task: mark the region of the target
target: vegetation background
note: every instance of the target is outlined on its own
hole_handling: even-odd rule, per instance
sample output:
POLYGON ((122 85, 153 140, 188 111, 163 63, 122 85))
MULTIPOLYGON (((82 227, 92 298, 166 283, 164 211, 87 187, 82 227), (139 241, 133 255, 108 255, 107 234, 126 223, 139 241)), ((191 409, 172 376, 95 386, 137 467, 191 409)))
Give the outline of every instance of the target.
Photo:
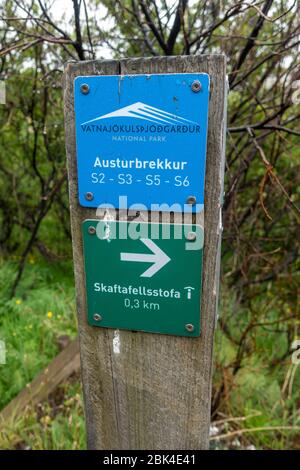
MULTIPOLYGON (((76 324, 64 139, 61 78, 64 64, 69 60, 187 54, 225 53, 228 59, 229 94, 223 252, 220 315, 216 337, 212 411, 211 444, 213 448, 246 448, 285 449, 300 448, 300 373, 291 360, 293 341, 299 337, 299 188, 300 18, 300 1, 284 0, 241 1, 233 0, 65 0, 0 0, 0 84, 6 86, 6 100, 0 106, 0 256, 0 338, 6 345, 6 364, 0 365, 0 410, 59 353, 61 337, 76 337, 76 324)), ((75 374, 37 407, 25 409, 0 428, 0 448, 77 449, 85 447, 84 424, 79 376, 75 374)))

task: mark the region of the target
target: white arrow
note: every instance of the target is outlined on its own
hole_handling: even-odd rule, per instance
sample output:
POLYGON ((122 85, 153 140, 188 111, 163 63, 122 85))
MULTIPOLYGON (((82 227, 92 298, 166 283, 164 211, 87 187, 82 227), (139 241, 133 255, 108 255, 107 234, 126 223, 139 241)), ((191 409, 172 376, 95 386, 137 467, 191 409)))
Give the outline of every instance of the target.
POLYGON ((168 263, 170 259, 152 240, 148 239, 141 238, 140 240, 152 251, 152 254, 136 253, 120 253, 121 261, 144 262, 153 262, 152 266, 140 275, 140 277, 151 277, 155 274, 168 263))

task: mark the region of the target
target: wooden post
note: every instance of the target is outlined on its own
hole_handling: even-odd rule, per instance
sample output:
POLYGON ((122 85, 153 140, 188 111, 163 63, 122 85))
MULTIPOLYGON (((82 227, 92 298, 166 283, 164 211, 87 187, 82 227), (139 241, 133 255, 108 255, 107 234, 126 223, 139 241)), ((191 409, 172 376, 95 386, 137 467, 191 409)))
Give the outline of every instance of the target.
MULTIPOLYGON (((68 63, 65 70, 64 85, 66 143, 68 166, 70 202, 74 262, 82 374, 88 442, 88 449, 208 449, 210 419, 213 341, 216 319, 219 269, 218 262, 221 234, 221 201, 223 193, 224 151, 226 115, 226 61, 224 55, 204 55, 200 56, 187 56, 93 61, 68 63), (125 331, 118 331, 88 326, 87 321, 81 226, 83 219, 97 218, 94 210, 81 207, 78 202, 73 89, 74 78, 79 75, 99 75, 173 73, 198 72, 208 73, 211 79, 205 193, 205 231, 201 320, 201 337, 191 338, 125 331), (114 353, 113 342, 118 333, 119 353, 114 353)), ((177 215, 175 220, 181 220, 181 215, 177 215)))

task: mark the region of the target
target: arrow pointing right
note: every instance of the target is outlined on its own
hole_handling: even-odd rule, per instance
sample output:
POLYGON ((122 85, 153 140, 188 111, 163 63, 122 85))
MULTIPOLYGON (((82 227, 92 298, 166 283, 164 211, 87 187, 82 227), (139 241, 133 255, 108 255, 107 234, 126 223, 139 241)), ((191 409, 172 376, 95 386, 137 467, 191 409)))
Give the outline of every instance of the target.
POLYGON ((141 238, 140 240, 152 251, 152 254, 138 253, 121 253, 120 255, 121 261, 142 262, 152 262, 153 264, 144 272, 139 277, 151 277, 157 273, 161 269, 171 260, 152 240, 148 239, 141 238))

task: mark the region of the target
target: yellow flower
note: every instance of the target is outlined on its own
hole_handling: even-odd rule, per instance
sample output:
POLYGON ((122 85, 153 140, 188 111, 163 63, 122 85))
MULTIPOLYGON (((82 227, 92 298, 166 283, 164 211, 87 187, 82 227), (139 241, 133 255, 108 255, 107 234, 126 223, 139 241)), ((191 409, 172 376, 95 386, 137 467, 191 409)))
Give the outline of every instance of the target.
POLYGON ((30 260, 29 258, 29 263, 32 264, 36 263, 35 262, 33 258, 31 258, 30 260))
POLYGON ((20 305, 22 303, 21 299, 17 299, 16 302, 17 305, 20 305))
POLYGON ((50 320, 53 316, 53 312, 49 311, 47 312, 47 316, 50 320))
POLYGON ((47 425, 51 422, 51 417, 48 415, 44 416, 41 418, 41 420, 42 424, 47 425))

